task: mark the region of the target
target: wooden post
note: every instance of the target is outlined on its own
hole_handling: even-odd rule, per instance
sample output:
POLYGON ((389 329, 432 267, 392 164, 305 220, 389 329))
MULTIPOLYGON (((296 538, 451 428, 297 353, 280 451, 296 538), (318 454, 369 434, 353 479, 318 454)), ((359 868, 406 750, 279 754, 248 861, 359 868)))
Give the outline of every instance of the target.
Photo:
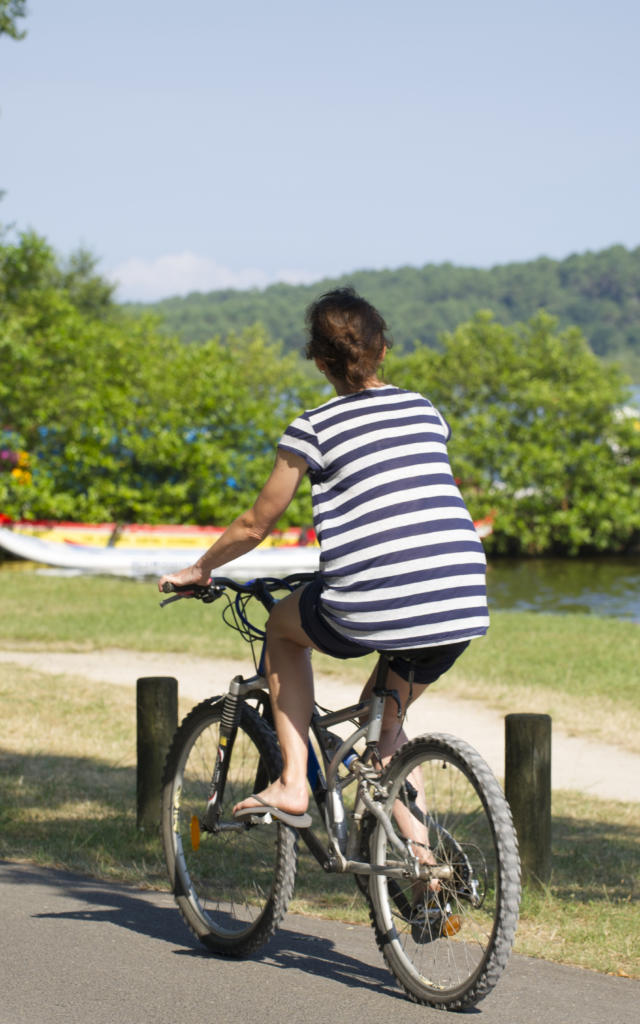
POLYGON ((551 874, 551 717, 543 714, 510 714, 505 717, 505 795, 510 805, 519 842, 523 881, 540 885, 549 882, 551 874))
POLYGON ((162 776, 164 763, 169 746, 177 727, 177 699, 178 683, 174 677, 144 677, 137 680, 136 698, 137 722, 137 828, 158 830, 160 824, 162 776))

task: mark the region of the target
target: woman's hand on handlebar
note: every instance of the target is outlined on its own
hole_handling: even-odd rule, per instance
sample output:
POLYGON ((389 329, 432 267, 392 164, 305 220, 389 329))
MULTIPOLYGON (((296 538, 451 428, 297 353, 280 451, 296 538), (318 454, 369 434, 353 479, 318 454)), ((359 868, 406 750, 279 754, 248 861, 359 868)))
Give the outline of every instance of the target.
POLYGON ((205 586, 209 583, 210 574, 197 565, 192 565, 174 573, 164 575, 158 582, 158 589, 162 593, 164 583, 167 582, 181 587, 190 585, 205 586))

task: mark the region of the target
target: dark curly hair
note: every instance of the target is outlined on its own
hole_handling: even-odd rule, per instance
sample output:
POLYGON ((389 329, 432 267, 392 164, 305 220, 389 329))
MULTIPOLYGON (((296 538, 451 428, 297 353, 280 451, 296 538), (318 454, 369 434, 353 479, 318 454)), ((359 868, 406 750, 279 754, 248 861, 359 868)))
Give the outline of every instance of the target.
POLYGON ((374 375, 383 357, 385 347, 390 348, 393 342, 386 336, 387 326, 383 318, 377 310, 350 287, 344 287, 327 292, 308 307, 305 319, 309 329, 309 340, 304 353, 308 359, 320 359, 325 363, 330 374, 334 379, 344 382, 349 392, 361 390, 366 381, 374 375))

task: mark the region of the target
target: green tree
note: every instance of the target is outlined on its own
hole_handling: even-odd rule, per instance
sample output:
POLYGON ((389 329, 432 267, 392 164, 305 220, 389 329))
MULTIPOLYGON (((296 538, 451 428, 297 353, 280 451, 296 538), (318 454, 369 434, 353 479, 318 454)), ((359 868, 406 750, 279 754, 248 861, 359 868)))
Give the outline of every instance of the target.
POLYGON ((0 508, 14 517, 108 518, 111 478, 126 480, 126 454, 119 440, 124 428, 135 422, 136 406, 145 394, 145 358, 154 356, 162 363, 166 363, 170 339, 156 339, 147 322, 107 322, 89 317, 73 305, 68 292, 57 287, 41 287, 24 293, 16 303, 0 302, 0 426, 10 432, 12 443, 29 454, 31 483, 2 474, 0 481, 0 508))
MULTIPOLYGON (((26 32, 18 29, 18 20, 22 18, 26 17, 26 0, 0 0, 0 35, 5 34, 14 39, 19 40, 25 38, 26 32)), ((5 191, 0 188, 0 200, 4 197, 5 191)))
MULTIPOLYGON (((94 273, 94 260, 84 257, 61 267, 52 249, 40 237, 27 232, 15 244, 0 246, 0 428, 4 429, 3 450, 28 452, 28 473, 13 473, 10 458, 0 473, 0 510, 13 517, 103 520, 225 523, 251 502, 270 471, 278 437, 293 415, 317 400, 317 388, 295 356, 285 356, 258 326, 195 348, 159 332, 151 317, 129 317, 109 305, 109 288, 94 273)), ((303 491, 290 511, 289 523, 310 518, 303 491)))
POLYGON ((576 327, 557 332, 555 319, 542 313, 528 323, 506 327, 496 323, 490 313, 481 313, 445 337, 442 352, 420 349, 407 356, 390 355, 387 374, 397 384, 424 392, 441 410, 452 426, 451 459, 474 518, 494 513, 494 532, 487 545, 491 552, 535 554, 556 552, 575 555, 582 550, 623 551, 638 535, 640 528, 640 424, 621 412, 626 393, 620 372, 599 362, 576 327))
MULTIPOLYGON (((314 389, 294 356, 282 357, 280 346, 271 342, 259 326, 223 340, 215 338, 198 347, 173 343, 170 358, 147 365, 144 407, 137 410, 136 419, 119 431, 119 442, 130 454, 126 483, 110 474, 118 493, 113 498, 122 518, 137 521, 163 521, 225 524, 251 504, 272 468, 277 440, 291 418, 306 404, 313 404, 314 389)), ((308 498, 303 487, 283 520, 283 524, 309 520, 308 498)), ((156 336, 155 345, 163 345, 162 336, 156 336)))
POLYGON ((18 27, 19 20, 25 18, 27 13, 26 0, 0 0, 0 35, 5 34, 9 35, 13 39, 19 40, 25 38, 26 32, 18 27))
POLYGON ((15 242, 5 242, 0 229, 0 308, 10 307, 22 310, 36 307, 40 297, 44 296, 46 304, 50 290, 64 292, 73 306, 82 312, 100 318, 120 312, 113 300, 115 285, 107 281, 96 272, 97 260, 91 253, 82 248, 72 253, 67 260, 60 260, 46 240, 33 231, 20 232, 15 242))

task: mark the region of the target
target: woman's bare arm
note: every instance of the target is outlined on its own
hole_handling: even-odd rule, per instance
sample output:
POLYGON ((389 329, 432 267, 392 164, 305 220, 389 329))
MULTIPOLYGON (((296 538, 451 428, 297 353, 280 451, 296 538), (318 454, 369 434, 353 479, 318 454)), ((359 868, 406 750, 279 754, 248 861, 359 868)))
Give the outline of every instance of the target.
POLYGON ((252 507, 237 517, 227 528, 219 539, 192 565, 176 573, 163 576, 158 583, 160 590, 165 581, 178 585, 205 584, 215 569, 251 550, 269 535, 293 498, 308 468, 306 461, 301 456, 278 448, 273 470, 252 507))

